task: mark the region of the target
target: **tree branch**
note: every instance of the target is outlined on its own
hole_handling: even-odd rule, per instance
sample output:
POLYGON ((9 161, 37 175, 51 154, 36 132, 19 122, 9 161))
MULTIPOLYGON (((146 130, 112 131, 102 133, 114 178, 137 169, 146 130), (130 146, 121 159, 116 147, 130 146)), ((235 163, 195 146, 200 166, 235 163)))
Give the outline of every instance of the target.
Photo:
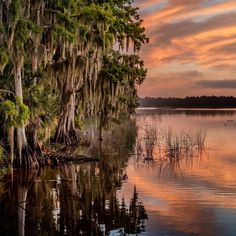
POLYGON ((8 90, 0 89, 0 93, 9 93, 13 95, 15 99, 15 94, 12 92, 8 90))

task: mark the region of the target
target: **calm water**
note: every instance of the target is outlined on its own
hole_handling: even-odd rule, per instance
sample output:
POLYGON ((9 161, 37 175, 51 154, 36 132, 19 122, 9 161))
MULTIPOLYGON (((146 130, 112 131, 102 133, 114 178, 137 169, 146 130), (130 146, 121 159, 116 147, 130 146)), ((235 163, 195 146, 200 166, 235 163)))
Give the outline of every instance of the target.
MULTIPOLYGON (((94 142, 87 153, 92 156, 99 156, 101 160, 97 163, 78 165, 70 165, 54 169, 48 168, 33 172, 21 172, 10 175, 0 182, 0 235, 123 235, 122 232, 132 235, 138 234, 143 235, 236 235, 236 110, 205 110, 140 109, 132 120, 118 129, 107 134, 102 145, 94 142), (188 137, 190 141, 186 142, 186 149, 179 154, 179 158, 174 160, 169 158, 166 145, 167 135, 170 142, 188 137), (151 155, 153 160, 147 161, 150 138, 146 136, 155 133, 151 155), (200 149, 192 145, 196 139, 204 136, 204 148, 200 149)), ((91 130, 91 136, 95 135, 91 130)))

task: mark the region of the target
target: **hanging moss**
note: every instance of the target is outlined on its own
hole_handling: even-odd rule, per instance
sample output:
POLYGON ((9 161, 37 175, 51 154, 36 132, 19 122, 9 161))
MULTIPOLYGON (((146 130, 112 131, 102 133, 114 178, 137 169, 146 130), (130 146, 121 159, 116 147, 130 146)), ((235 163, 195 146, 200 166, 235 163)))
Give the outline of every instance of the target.
POLYGON ((21 0, 13 0, 11 3, 9 10, 10 17, 9 17, 11 21, 11 22, 15 22, 19 19, 21 8, 21 0))
POLYGON ((74 34, 73 34, 67 30, 66 29, 65 27, 58 24, 56 24, 53 28, 53 32, 56 38, 58 38, 62 37, 66 39, 67 40, 72 43, 73 42, 74 42, 76 38, 74 34))
POLYGON ((41 31, 41 30, 40 26, 38 26, 31 21, 23 19, 19 20, 16 26, 14 38, 14 42, 17 50, 24 51, 25 49, 25 45, 27 42, 27 41, 31 39, 31 33, 40 33, 41 31))
POLYGON ((1 48, 0 46, 0 72, 3 73, 3 71, 6 65, 8 64, 9 60, 9 59, 6 48, 2 46, 1 48))
MULTIPOLYGON (((71 143, 70 134, 75 132, 75 128, 81 128, 81 122, 80 117, 98 116, 102 127, 109 121, 115 121, 121 113, 132 111, 137 104, 137 93, 136 86, 144 80, 146 73, 143 63, 137 55, 125 55, 122 50, 116 51, 112 50, 115 44, 121 49, 134 47, 134 53, 140 49, 141 45, 147 41, 137 9, 132 6, 130 0, 89 1, 83 0, 49 0, 31 1, 27 6, 23 0, 15 0, 7 7, 8 1, 4 1, 4 15, 0 32, 1 43, 4 47, 0 51, 0 69, 4 72, 0 79, 0 87, 12 91, 17 91, 14 86, 22 90, 23 98, 16 98, 16 102, 11 102, 15 99, 12 93, 3 94, 0 100, 6 102, 2 106, 1 112, 9 123, 7 126, 22 127, 22 131, 27 126, 33 128, 36 122, 41 123, 37 127, 51 122, 56 129, 50 132, 55 133, 61 142, 71 143), (78 109, 83 106, 83 110, 78 109), (4 109, 9 112, 4 113, 4 109)), ((45 130, 45 136, 50 139, 45 130)))

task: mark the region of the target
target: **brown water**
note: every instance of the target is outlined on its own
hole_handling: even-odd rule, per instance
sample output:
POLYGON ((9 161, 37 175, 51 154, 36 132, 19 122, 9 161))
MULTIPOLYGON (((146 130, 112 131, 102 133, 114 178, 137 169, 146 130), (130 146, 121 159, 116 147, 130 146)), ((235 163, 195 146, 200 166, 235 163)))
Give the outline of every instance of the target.
POLYGON ((47 168, 43 170, 27 173, 15 173, 4 180, 8 182, 0 182, 0 235, 123 235, 122 231, 129 235, 206 235, 236 235, 236 110, 171 110, 148 109, 137 111, 137 116, 130 123, 122 125, 119 130, 110 133, 105 139, 102 146, 95 142, 89 150, 89 154, 100 156, 99 163, 77 165, 79 166, 70 165, 54 169, 47 168), (171 131, 173 141, 178 135, 185 133, 194 138, 199 131, 206 133, 203 149, 191 148, 177 160, 172 161, 165 157, 163 149, 164 142, 160 141, 160 136, 156 137, 152 154, 153 161, 145 161, 146 155, 145 144, 147 139, 145 137, 147 129, 153 130, 157 133, 165 134, 171 131), (15 179, 12 183, 9 178, 15 179))

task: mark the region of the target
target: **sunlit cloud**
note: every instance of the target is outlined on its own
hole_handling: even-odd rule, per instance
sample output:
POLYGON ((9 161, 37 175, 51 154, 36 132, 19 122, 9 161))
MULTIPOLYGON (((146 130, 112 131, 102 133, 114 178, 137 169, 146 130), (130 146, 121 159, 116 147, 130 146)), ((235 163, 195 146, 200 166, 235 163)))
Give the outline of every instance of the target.
POLYGON ((156 95, 161 91, 161 96, 187 96, 192 92, 199 95, 205 93, 208 95, 236 95, 236 92, 231 89, 230 92, 226 87, 222 86, 222 90, 204 89, 200 87, 195 88, 194 84, 180 77, 176 74, 171 65, 176 64, 183 73, 194 70, 203 74, 201 80, 213 80, 219 76, 221 80, 236 79, 236 72, 235 74, 236 63, 236 1, 228 0, 217 1, 209 0, 150 0, 146 1, 136 0, 136 5, 140 7, 141 16, 144 20, 144 24, 147 30, 147 33, 150 38, 150 43, 144 47, 141 53, 146 65, 149 70, 148 77, 151 81, 144 84, 139 91, 141 96, 156 95), (165 80, 169 80, 170 76, 173 79, 171 85, 165 84, 165 80), (182 93, 181 86, 187 86, 186 92, 182 93), (165 72, 163 75, 163 68, 165 68, 165 72), (195 67, 191 67, 194 63, 195 67))

